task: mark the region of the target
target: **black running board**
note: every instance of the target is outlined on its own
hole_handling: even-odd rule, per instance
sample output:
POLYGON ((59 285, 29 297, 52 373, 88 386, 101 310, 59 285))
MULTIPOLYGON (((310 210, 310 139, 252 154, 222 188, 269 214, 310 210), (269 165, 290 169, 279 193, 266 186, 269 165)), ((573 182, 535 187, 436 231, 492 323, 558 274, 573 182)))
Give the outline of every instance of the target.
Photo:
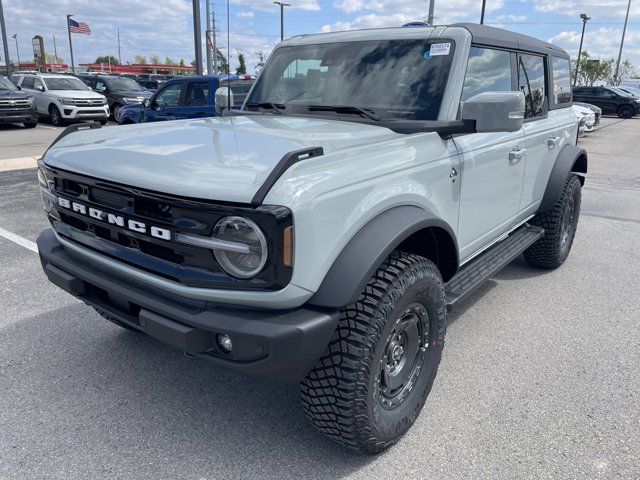
POLYGON ((526 225, 519 228, 510 234, 503 240, 487 250, 467 264, 445 285, 445 293, 447 308, 451 308, 454 304, 474 291, 486 280, 490 278, 511 262, 520 254, 544 235, 544 228, 526 225))

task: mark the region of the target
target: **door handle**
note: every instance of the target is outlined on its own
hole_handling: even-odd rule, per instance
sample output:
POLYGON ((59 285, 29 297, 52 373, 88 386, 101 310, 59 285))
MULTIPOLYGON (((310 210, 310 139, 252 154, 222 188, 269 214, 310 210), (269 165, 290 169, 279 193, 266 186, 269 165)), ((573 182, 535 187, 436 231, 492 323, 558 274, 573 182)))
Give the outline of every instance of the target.
POLYGON ((547 140, 547 144, 550 149, 553 148, 554 148, 560 143, 561 139, 560 137, 551 137, 547 140))
POLYGON ((196 111, 195 114, 202 115, 206 114, 207 112, 203 110, 199 110, 201 111, 196 111))
POLYGON ((516 147, 515 149, 510 152, 509 153, 509 161, 514 164, 521 160, 526 154, 527 150, 523 148, 520 148, 516 147))
POLYGON ((452 166, 449 176, 449 177, 453 184, 456 180, 457 179, 458 173, 454 166, 453 168, 452 166))

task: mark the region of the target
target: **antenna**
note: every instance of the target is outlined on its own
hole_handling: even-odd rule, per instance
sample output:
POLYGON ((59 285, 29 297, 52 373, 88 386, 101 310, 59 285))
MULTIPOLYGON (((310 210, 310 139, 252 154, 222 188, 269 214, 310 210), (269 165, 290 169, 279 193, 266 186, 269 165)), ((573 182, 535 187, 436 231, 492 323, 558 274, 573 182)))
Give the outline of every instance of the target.
POLYGON ((230 109, 232 108, 231 101, 230 75, 231 50, 230 49, 230 0, 227 0, 227 70, 228 68, 227 77, 227 84, 228 92, 227 90, 228 98, 228 108, 230 109))

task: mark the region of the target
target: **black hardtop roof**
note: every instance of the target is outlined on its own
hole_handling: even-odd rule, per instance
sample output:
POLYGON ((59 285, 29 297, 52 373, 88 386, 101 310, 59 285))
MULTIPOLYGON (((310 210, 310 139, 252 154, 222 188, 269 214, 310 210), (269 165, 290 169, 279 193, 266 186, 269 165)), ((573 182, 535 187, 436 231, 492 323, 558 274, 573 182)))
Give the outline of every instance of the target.
POLYGON ((520 50, 529 52, 555 56, 567 59, 571 58, 564 50, 557 46, 533 37, 510 31, 485 25, 470 23, 459 23, 450 26, 462 27, 468 30, 471 34, 473 39, 472 43, 480 45, 489 46, 520 50))

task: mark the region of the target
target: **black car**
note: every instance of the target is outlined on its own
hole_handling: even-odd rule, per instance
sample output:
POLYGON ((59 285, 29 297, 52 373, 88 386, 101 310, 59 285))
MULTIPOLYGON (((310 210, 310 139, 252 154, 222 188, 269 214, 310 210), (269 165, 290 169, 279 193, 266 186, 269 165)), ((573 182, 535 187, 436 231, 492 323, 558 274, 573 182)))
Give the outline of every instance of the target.
POLYGON ((108 75, 78 75, 79 78, 92 89, 106 97, 112 114, 116 119, 116 115, 120 108, 126 105, 136 104, 140 104, 146 99, 151 97, 151 93, 140 85, 137 81, 131 78, 108 75))
POLYGON ((573 92, 573 100, 577 102, 582 102, 591 104, 601 108, 604 114, 616 114, 621 118, 630 118, 640 112, 640 98, 631 95, 626 92, 615 87, 605 86, 600 86, 596 87, 574 87, 573 92))
POLYGON ((0 77, 0 124, 5 123, 22 123, 27 128, 33 128, 37 126, 38 122, 37 111, 33 97, 23 92, 5 77, 0 77))

